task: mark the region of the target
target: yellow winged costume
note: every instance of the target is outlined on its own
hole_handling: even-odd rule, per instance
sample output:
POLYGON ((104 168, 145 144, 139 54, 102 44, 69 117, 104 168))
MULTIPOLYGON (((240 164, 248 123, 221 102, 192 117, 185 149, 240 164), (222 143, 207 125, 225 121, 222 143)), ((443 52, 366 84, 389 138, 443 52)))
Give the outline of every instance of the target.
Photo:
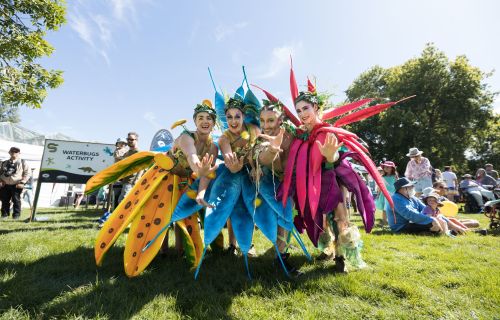
MULTIPOLYGON (((85 193, 91 193, 103 186, 114 182, 134 173, 147 169, 146 173, 140 178, 130 192, 116 208, 100 230, 96 239, 94 248, 96 264, 101 266, 106 253, 129 225, 130 227, 124 251, 124 265, 127 276, 134 277, 140 274, 149 264, 161 248, 166 232, 149 246, 148 250, 141 250, 157 235, 159 231, 170 223, 171 216, 181 195, 186 191, 191 199, 196 197, 195 191, 187 188, 193 182, 189 165, 183 152, 179 148, 171 151, 167 154, 148 151, 136 153, 116 163, 93 176, 87 183, 85 193)), ((203 249, 203 243, 197 213, 176 223, 183 235, 184 252, 193 269, 198 266, 203 249)), ((211 138, 198 153, 199 157, 205 154, 212 144, 211 138)), ((196 135, 186 130, 181 134, 189 134, 196 140, 196 135)))

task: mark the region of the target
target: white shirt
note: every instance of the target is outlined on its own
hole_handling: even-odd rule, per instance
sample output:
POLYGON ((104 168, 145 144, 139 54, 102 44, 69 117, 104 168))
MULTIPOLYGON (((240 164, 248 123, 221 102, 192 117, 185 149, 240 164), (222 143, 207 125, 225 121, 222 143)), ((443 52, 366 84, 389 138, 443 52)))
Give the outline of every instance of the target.
POLYGON ((457 178, 456 174, 451 171, 444 171, 442 174, 443 181, 446 183, 448 188, 454 188, 455 186, 455 182, 453 181, 457 180, 457 178))

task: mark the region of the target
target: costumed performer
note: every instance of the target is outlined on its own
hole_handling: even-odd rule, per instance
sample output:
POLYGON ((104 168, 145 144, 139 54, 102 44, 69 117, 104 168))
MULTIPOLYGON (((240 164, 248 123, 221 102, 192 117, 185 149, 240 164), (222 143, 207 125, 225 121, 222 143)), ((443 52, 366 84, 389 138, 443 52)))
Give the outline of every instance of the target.
MULTIPOLYGON (((179 198, 191 182, 191 171, 200 177, 210 176, 216 168, 213 163, 218 151, 210 135, 215 123, 216 115, 209 100, 205 100, 196 106, 193 115, 197 130, 193 132, 184 131, 176 141, 173 149, 166 154, 146 151, 137 153, 125 159, 118 162, 93 176, 87 183, 86 193, 91 193, 102 186, 144 169, 148 169, 124 200, 120 203, 98 234, 95 244, 95 259, 98 266, 102 265, 104 256, 127 226, 131 224, 125 247, 124 256, 125 272, 130 277, 137 276, 146 268, 159 251, 164 237, 153 243, 148 251, 142 250, 162 228, 168 225, 173 211, 179 198)), ((198 218, 187 218, 177 223, 184 236, 184 250, 187 258, 194 267, 198 264, 203 246, 198 225, 198 218)))

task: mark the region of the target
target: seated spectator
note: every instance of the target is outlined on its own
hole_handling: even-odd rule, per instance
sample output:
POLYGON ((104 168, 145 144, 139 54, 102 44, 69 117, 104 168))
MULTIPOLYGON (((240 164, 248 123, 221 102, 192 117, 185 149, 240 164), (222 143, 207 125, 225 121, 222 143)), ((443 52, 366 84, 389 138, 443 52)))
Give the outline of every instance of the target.
POLYGON ((486 164, 485 167, 486 173, 490 176, 497 180, 499 179, 499 175, 497 171, 495 170, 494 169, 492 164, 486 164))
POLYGON ((425 215, 433 217, 437 219, 444 233, 449 236, 453 236, 465 233, 468 228, 457 220, 452 218, 448 218, 441 214, 439 207, 443 206, 441 198, 446 199, 443 201, 447 201, 447 199, 439 195, 436 190, 431 187, 424 190, 422 197, 423 202, 426 206, 422 212, 425 215))
MULTIPOLYGON (((444 182, 437 182, 433 184, 433 188, 436 193, 440 196, 439 200, 442 202, 448 200, 445 196, 447 195, 446 186, 444 182)), ((453 219, 455 220, 467 228, 478 228, 480 225, 478 221, 474 219, 460 219, 450 218, 448 219, 453 219)), ((427 190, 429 189, 424 189, 424 194, 430 193, 431 192, 427 190)))
POLYGON ((483 187, 490 190, 495 188, 498 184, 496 179, 491 176, 487 174, 486 170, 482 168, 481 168, 477 170, 475 178, 476 178, 476 182, 483 187))
POLYGON ((494 200, 495 198, 494 193, 480 186, 479 184, 472 180, 473 178, 471 174, 466 174, 462 176, 463 180, 460 183, 460 189, 465 193, 472 195, 481 209, 484 208, 483 196, 490 200, 494 200))
POLYGON ((396 233, 412 233, 431 232, 438 233, 443 231, 439 223, 436 218, 431 217, 421 214, 425 206, 419 199, 415 197, 415 193, 414 182, 412 182, 406 178, 400 178, 393 184, 396 191, 392 196, 392 199, 394 203, 394 212, 388 202, 386 205, 387 218, 391 230, 396 233))

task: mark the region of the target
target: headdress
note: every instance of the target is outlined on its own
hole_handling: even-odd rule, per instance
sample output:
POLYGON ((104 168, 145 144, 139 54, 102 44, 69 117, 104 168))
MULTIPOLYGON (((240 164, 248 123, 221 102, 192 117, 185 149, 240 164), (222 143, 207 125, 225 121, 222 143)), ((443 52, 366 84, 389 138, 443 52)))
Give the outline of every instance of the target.
POLYGON ((242 66, 244 78, 240 87, 236 91, 233 97, 226 101, 223 95, 218 91, 209 68, 208 70, 210 75, 215 92, 215 108, 220 124, 221 129, 224 130, 228 127, 225 113, 230 108, 236 108, 242 111, 245 116, 245 123, 251 123, 258 126, 260 125, 259 116, 261 105, 258 99, 250 89, 247 79, 245 70, 242 66))
POLYGON ((284 105, 279 100, 275 101, 271 101, 266 99, 262 99, 262 103, 263 107, 261 110, 265 108, 266 110, 270 110, 279 112, 281 115, 283 112, 284 105))
POLYGON ((210 100, 206 99, 207 100, 203 100, 201 104, 197 104, 194 110, 193 117, 193 119, 195 119, 197 114, 202 112, 206 112, 207 113, 213 118, 214 122, 216 121, 217 117, 217 115, 215 109, 214 109, 210 100))

